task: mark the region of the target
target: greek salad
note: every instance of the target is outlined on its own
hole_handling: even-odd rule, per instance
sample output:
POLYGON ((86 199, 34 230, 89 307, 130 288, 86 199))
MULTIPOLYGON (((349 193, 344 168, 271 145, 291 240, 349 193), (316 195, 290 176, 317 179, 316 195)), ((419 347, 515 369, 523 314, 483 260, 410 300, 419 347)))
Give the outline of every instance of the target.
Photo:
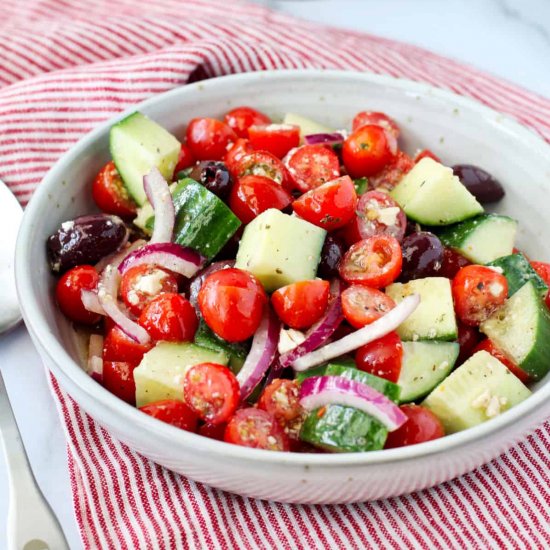
POLYGON ((358 112, 348 130, 336 130, 289 112, 280 123, 250 107, 237 107, 219 119, 202 117, 189 121, 185 135, 177 137, 138 111, 111 126, 109 162, 99 171, 89 190, 99 211, 64 222, 47 241, 48 259, 57 280, 55 294, 61 312, 76 325, 89 327, 88 372, 108 391, 147 414, 182 429, 242 446, 279 451, 310 452, 362 452, 421 443, 476 426, 516 405, 531 395, 527 385, 544 377, 550 368, 550 264, 532 261, 514 246, 518 222, 509 216, 485 212, 485 204, 497 202, 506 194, 500 182, 480 167, 464 164, 448 167, 428 149, 411 157, 400 148, 398 124, 383 112, 358 112))

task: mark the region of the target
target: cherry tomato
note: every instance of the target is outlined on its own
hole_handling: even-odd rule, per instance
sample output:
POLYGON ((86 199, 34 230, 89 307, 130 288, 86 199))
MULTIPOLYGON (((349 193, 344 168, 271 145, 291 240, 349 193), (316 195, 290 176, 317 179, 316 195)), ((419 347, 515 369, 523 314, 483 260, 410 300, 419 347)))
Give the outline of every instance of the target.
POLYGON ((265 114, 250 107, 243 106, 232 109, 224 116, 224 120, 228 126, 230 126, 237 135, 242 138, 246 138, 248 135, 248 130, 251 126, 258 125, 266 125, 271 123, 271 119, 265 114))
POLYGON ((289 441, 281 427, 275 418, 267 412, 263 410, 255 408, 246 408, 238 410, 228 423, 225 433, 224 438, 226 442, 247 447, 257 448, 276 451, 290 451, 289 441))
POLYGON ((236 141, 237 137, 234 131, 225 123, 215 119, 214 118, 195 118, 190 121, 186 131, 187 143, 195 159, 200 160, 221 160, 226 153, 230 144, 236 141))
POLYGON ((417 163, 424 158, 430 158, 439 163, 441 163, 441 159, 431 151, 427 149, 422 150, 418 151, 414 158, 414 163, 416 164, 417 163))
POLYGON ((268 151, 277 157, 282 158, 292 149, 299 146, 300 140, 300 130, 299 126, 287 124, 268 124, 266 125, 254 125, 248 128, 248 136, 252 145, 255 149, 268 151))
POLYGON ((395 238, 389 235, 376 235, 360 241, 351 246, 342 261, 339 270, 341 277, 350 284, 361 284, 375 288, 383 288, 393 282, 400 274, 402 263, 402 256, 400 244, 395 238))
POLYGON ((357 349, 355 356, 357 368, 361 370, 390 381, 394 383, 398 382, 401 370, 403 353, 403 348, 401 340, 396 332, 391 332, 384 336, 357 349))
POLYGON ((510 371, 513 374, 523 383, 528 383, 530 378, 528 374, 511 360, 502 352, 498 349, 490 339, 485 339, 478 344, 472 352, 472 355, 479 351, 486 351, 506 366, 510 371))
POLYGON ((381 234, 394 236, 400 243, 403 239, 407 225, 407 219, 405 214, 398 204, 386 193, 379 191, 370 191, 362 195, 357 206, 357 219, 358 231, 362 239, 381 234))
POLYGON ((459 355, 457 361, 457 366, 461 364, 472 355, 474 349, 481 339, 482 337, 477 328, 465 325, 459 321, 457 324, 458 326, 458 341, 460 349, 459 355))
POLYGON ((133 371, 137 365, 136 363, 113 361, 103 361, 103 386, 109 391, 124 401, 135 406, 135 395, 136 389, 133 375, 133 371))
POLYGON ((225 440, 224 439, 224 435, 226 427, 226 423, 216 424, 212 424, 206 423, 199 427, 198 432, 202 436, 221 441, 225 440))
POLYGON ((281 320, 290 327, 298 330, 308 328, 320 319, 326 310, 328 303, 330 290, 328 281, 316 279, 297 282, 280 288, 273 293, 271 297, 271 302, 275 311, 281 320))
POLYGON ((443 256, 441 267, 438 271, 438 276, 447 277, 445 278, 453 279, 460 270, 464 267, 472 264, 469 260, 453 249, 444 247, 443 256))
POLYGON ((122 275, 120 286, 120 296, 130 312, 135 316, 139 316, 147 304, 148 304, 158 295, 164 293, 177 293, 178 289, 178 282, 175 276, 164 270, 153 265, 139 265, 129 269, 122 275))
POLYGON ((243 341, 249 338, 256 332, 261 320, 264 306, 267 302, 267 296, 260 282, 251 273, 235 268, 227 268, 211 274, 206 278, 198 294, 198 301, 200 310, 208 326, 220 337, 231 342, 243 341))
POLYGON ((304 411, 299 402, 299 383, 295 380, 279 379, 275 379, 268 385, 264 389, 258 401, 257 407, 268 412, 271 416, 277 420, 287 436, 293 441, 299 440, 299 433, 304 417, 304 411))
POLYGON ((354 328, 361 328, 366 325, 370 324, 378 319, 394 308, 396 304, 393 299, 379 290, 359 284, 356 284, 349 287, 342 292, 341 299, 342 307, 345 318, 354 328))
POLYGON ((380 126, 393 135, 396 139, 400 136, 400 131, 399 127, 395 121, 385 114, 380 112, 363 111, 358 113, 354 118, 352 124, 352 131, 355 131, 360 128, 367 125, 375 125, 380 126))
POLYGON ((309 191, 293 202, 293 211, 304 219, 318 226, 330 231, 343 227, 354 217, 357 203, 357 197, 353 182, 349 176, 343 176, 309 191))
POLYGON ((73 268, 65 273, 59 280, 56 286, 56 299, 60 309, 71 321, 91 325, 95 324, 100 321, 101 316, 95 313, 86 310, 82 302, 81 295, 81 290, 96 290, 98 283, 100 277, 92 265, 82 265, 73 268))
POLYGON ((399 150, 391 162, 390 162, 377 173, 369 177, 369 186, 374 189, 384 189, 389 191, 397 185, 405 174, 414 166, 414 161, 405 153, 399 150))
POLYGON ((214 425, 226 422, 234 413, 239 403, 240 397, 240 389, 238 381, 232 371, 226 366, 214 363, 201 363, 192 367, 186 372, 184 380, 184 395, 185 401, 192 411, 205 421, 214 425))
POLYGON ((233 176, 236 180, 249 175, 263 176, 272 180, 281 185, 288 186, 288 177, 286 169, 281 160, 270 153, 266 151, 253 151, 249 153, 239 156, 235 155, 235 159, 228 166, 233 176))
POLYGON ((238 165, 241 159, 246 155, 253 152, 254 150, 250 143, 247 139, 239 138, 232 145, 224 156, 223 161, 229 170, 232 175, 235 176, 238 165))
POLYGON ((195 163, 195 159, 191 150, 186 144, 181 144, 181 146, 176 165, 174 169, 174 177, 176 177, 179 172, 184 170, 194 165, 195 163))
POLYGON ((94 201, 100 209, 104 212, 126 218, 135 216, 137 211, 137 205, 131 198, 115 166, 113 161, 109 161, 97 175, 92 186, 92 196, 94 201))
POLYGON ((176 293, 165 293, 157 296, 145 306, 141 314, 138 321, 141 326, 147 330, 151 337, 156 341, 172 341, 176 342, 187 341, 192 341, 198 326, 198 321, 197 316, 193 307, 189 301, 181 295, 176 293))
POLYGON ((340 163, 337 155, 332 149, 323 145, 304 145, 293 150, 285 157, 284 162, 289 174, 292 187, 302 192, 306 192, 335 179, 340 176, 340 163))
POLYGON ((197 432, 198 417, 186 404, 181 401, 173 399, 167 399, 159 401, 140 407, 139 410, 159 420, 184 430, 193 432, 197 432))
POLYGON ((542 262, 534 261, 529 262, 533 268, 546 284, 550 286, 550 264, 542 262))
POLYGON ((429 410, 421 406, 412 404, 400 405, 402 412, 406 414, 408 418, 407 422, 397 430, 389 433, 386 441, 385 448, 394 448, 417 444, 437 439, 445 436, 445 434, 443 426, 439 419, 429 410))
POLYGON ((452 291, 454 304, 457 315, 465 325, 476 326, 485 320, 504 303, 508 294, 508 285, 505 277, 491 268, 477 265, 471 265, 461 268, 452 282, 452 291))
POLYGON ((140 363, 145 353, 152 349, 154 343, 144 344, 139 344, 126 335, 118 326, 106 327, 106 335, 104 340, 103 357, 103 361, 124 362, 128 362, 136 365, 140 363))
POLYGON ((361 127, 352 133, 344 142, 342 149, 342 154, 343 162, 349 175, 354 178, 368 177, 374 175, 385 167, 395 157, 392 153, 389 141, 386 132, 382 127, 374 125, 367 125, 361 127))
POLYGON ((362 238, 359 232, 359 219, 356 214, 347 225, 337 231, 336 235, 343 240, 348 247, 362 240, 362 238))
POLYGON ((246 225, 261 213, 268 209, 273 208, 281 210, 285 209, 292 201, 292 196, 280 185, 269 178, 262 176, 251 175, 240 178, 232 188, 229 201, 229 205, 231 209, 240 220, 246 225))

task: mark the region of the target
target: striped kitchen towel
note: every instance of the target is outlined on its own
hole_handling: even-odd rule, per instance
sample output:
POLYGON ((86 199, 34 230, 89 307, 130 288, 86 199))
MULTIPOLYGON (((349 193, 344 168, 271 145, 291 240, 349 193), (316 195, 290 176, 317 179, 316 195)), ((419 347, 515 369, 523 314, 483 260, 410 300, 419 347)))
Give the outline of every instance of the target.
MULTIPOLYGON (((239 0, 4 0, 0 5, 0 175, 24 205, 48 169, 74 142, 102 121, 141 100, 193 80, 246 71, 286 68, 341 68, 385 74, 426 82, 473 98, 514 117, 550 141, 550 101, 511 84, 413 46, 350 31, 344 31, 300 21, 239 0)), ((75 513, 85 547, 102 549, 137 548, 447 548, 550 548, 550 423, 495 461, 459 479, 416 494, 369 503, 340 506, 294 506, 247 499, 203 486, 159 467, 114 440, 72 401, 53 380, 52 387, 67 437, 75 513)))

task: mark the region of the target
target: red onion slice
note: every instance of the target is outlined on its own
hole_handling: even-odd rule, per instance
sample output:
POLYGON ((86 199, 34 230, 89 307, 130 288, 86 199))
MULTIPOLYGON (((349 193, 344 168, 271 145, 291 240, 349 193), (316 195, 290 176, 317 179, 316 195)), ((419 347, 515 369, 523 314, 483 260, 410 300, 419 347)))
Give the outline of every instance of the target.
POLYGON ((102 335, 96 334, 91 334, 89 340, 88 363, 88 372, 90 376, 99 382, 102 382, 103 378, 103 361, 102 357, 103 353, 103 347, 104 339, 102 335))
POLYGON ((202 256, 193 250, 175 243, 163 242, 165 243, 155 243, 146 245, 132 252, 125 257, 118 267, 119 273, 124 274, 129 268, 145 264, 153 264, 171 271, 182 275, 186 277, 193 277, 199 270, 204 260, 202 256))
POLYGON ((304 371, 337 357, 355 350, 361 346, 380 338, 394 330, 412 314, 420 302, 420 295, 414 294, 407 297, 403 300, 394 308, 371 324, 364 327, 340 339, 312 352, 302 356, 292 362, 292 366, 295 371, 304 371))
POLYGON ((289 366, 301 357, 311 353, 325 343, 332 335, 341 323, 344 317, 342 312, 340 296, 342 290, 340 281, 336 279, 331 282, 331 298, 325 315, 314 325, 307 331, 305 341, 290 351, 280 356, 279 361, 281 369, 289 366))
POLYGON ((382 423, 390 431, 395 431, 407 421, 408 417, 386 396, 365 384, 339 376, 319 376, 307 378, 300 386, 300 403, 304 409, 310 411, 328 405, 335 404, 352 407, 362 411, 372 416, 382 423))
POLYGON ((280 328, 280 323, 275 315, 267 305, 266 307, 261 322, 253 338, 252 345, 244 364, 238 374, 237 379, 241 388, 241 400, 245 400, 259 383, 275 357, 280 328))
POLYGON ((199 272, 189 285, 189 300, 194 307, 198 308, 198 294, 205 280, 209 275, 222 269, 231 268, 235 266, 235 260, 221 260, 223 261, 218 261, 211 264, 203 270, 199 272))
POLYGON ((107 265, 114 264, 118 266, 123 259, 129 254, 147 243, 148 242, 142 239, 138 239, 129 245, 121 248, 117 251, 105 257, 97 263, 94 267, 98 273, 101 273, 107 265))
POLYGON ((106 315, 105 311, 101 305, 98 296, 96 292, 88 290, 83 289, 81 292, 81 300, 86 310, 97 314, 105 316, 106 315))
POLYGON ((335 132, 331 133, 323 133, 311 134, 304 136, 304 142, 308 145, 324 144, 333 145, 344 142, 345 138, 344 134, 340 132, 335 132))
POLYGON ((158 169, 154 166, 149 173, 143 177, 144 190, 148 199, 152 206, 155 214, 154 228, 150 243, 163 243, 171 241, 175 222, 175 210, 171 193, 168 184, 158 169))

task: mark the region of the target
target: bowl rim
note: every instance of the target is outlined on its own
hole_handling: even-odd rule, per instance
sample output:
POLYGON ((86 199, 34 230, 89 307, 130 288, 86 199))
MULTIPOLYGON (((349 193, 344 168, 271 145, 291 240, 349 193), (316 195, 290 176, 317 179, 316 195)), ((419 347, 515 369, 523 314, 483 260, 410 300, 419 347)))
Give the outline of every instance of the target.
POLYGON ((69 355, 62 344, 50 331, 44 314, 34 296, 31 273, 26 268, 29 261, 35 219, 43 214, 43 205, 61 177, 65 166, 85 151, 108 128, 135 110, 143 110, 176 97, 185 100, 185 96, 205 88, 230 87, 233 83, 252 82, 259 80, 281 81, 296 84, 305 83, 312 78, 330 81, 359 81, 395 88, 422 96, 427 95, 493 119, 542 156, 550 156, 550 146, 534 131, 520 124, 510 117, 500 113, 474 100, 428 84, 389 76, 349 71, 314 69, 290 69, 286 70, 250 72, 218 77, 181 86, 151 97, 130 107, 117 115, 108 119, 80 139, 77 143, 61 156, 45 175, 26 208, 18 235, 15 268, 18 297, 25 323, 29 331, 40 345, 39 352, 45 353, 49 359, 71 383, 105 409, 117 415, 117 421, 123 421, 142 428, 144 435, 151 431, 155 436, 166 440, 176 447, 191 448, 198 453, 209 453, 225 460, 253 460, 274 465, 316 466, 321 467, 360 466, 371 464, 394 463, 443 453, 501 431, 532 412, 550 397, 550 383, 545 384, 524 401, 500 415, 477 426, 433 441, 406 447, 354 453, 326 454, 275 452, 229 444, 184 431, 144 414, 107 391, 90 377, 69 355))

